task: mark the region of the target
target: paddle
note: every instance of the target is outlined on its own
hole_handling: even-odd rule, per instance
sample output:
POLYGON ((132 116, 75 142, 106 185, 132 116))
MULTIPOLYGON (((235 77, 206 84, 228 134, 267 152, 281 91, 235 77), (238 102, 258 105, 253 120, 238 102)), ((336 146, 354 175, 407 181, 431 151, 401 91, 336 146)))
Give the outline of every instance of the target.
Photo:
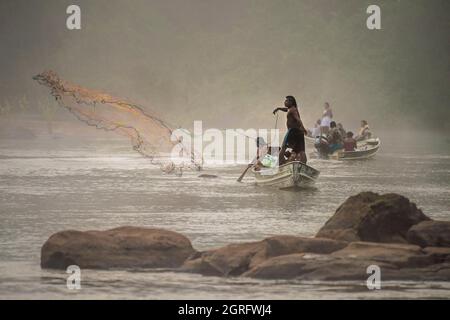
POLYGON ((250 163, 241 175, 237 180, 237 182, 241 182, 249 169, 255 165, 252 162, 251 165, 250 163))

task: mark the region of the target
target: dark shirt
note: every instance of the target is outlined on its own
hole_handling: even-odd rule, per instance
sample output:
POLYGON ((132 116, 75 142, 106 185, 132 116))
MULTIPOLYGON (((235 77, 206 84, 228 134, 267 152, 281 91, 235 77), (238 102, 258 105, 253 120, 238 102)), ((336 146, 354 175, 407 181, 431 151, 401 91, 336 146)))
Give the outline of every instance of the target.
POLYGON ((344 142, 344 147, 345 151, 355 151, 356 147, 357 147, 357 143, 355 139, 351 138, 346 138, 344 142))
POLYGON ((338 128, 333 128, 329 131, 328 138, 329 144, 342 144, 342 138, 341 133, 340 133, 338 128))

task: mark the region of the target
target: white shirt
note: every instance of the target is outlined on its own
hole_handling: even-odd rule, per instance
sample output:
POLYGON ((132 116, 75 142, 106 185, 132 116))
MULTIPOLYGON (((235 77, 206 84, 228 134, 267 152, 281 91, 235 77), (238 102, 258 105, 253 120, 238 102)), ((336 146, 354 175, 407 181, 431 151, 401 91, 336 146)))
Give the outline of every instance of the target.
POLYGON ((321 135, 320 127, 315 127, 311 129, 311 135, 312 137, 316 137, 321 135))

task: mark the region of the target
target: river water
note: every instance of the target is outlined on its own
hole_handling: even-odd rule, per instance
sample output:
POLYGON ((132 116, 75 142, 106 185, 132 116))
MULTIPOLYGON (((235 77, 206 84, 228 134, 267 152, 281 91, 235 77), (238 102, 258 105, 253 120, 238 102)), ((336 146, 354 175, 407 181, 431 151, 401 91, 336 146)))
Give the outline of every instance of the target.
POLYGON ((408 145, 382 136, 383 145, 380 151, 372 160, 353 162, 311 160, 309 164, 322 171, 315 188, 295 192, 256 187, 250 174, 241 185, 235 181, 243 169, 242 165, 209 167, 204 173, 218 175, 216 179, 198 178, 198 172, 187 172, 181 177, 163 174, 145 159, 129 150, 129 145, 122 141, 85 141, 82 146, 61 139, 24 141, 0 140, 0 299, 7 299, 84 299, 88 298, 101 299, 240 299, 417 298, 450 298, 450 282, 382 282, 382 290, 369 291, 364 282, 341 282, 265 281, 241 278, 221 278, 171 272, 166 270, 120 270, 104 271, 82 270, 82 290, 67 290, 65 271, 40 270, 40 248, 52 233, 67 229, 106 229, 126 225, 166 228, 182 233, 190 238, 195 248, 201 250, 217 247, 230 243, 259 240, 269 236, 283 234, 313 236, 347 197, 361 191, 394 192, 407 196, 432 218, 450 220, 450 143, 447 139, 437 144, 434 136, 408 145))

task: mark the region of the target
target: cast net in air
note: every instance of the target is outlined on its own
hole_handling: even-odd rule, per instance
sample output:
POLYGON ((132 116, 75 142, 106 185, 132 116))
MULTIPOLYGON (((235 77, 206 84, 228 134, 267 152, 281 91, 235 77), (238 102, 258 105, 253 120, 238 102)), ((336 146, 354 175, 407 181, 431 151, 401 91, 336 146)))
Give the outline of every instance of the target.
POLYGON ((166 173, 181 173, 183 169, 201 169, 202 163, 201 156, 192 149, 189 136, 187 141, 185 136, 176 134, 165 122, 146 111, 142 107, 118 98, 113 97, 107 94, 82 87, 63 80, 54 71, 46 71, 32 78, 39 83, 50 88, 50 92, 60 106, 66 109, 87 125, 100 129, 113 132, 129 138, 134 150, 138 152, 150 160, 152 164, 157 165, 166 173))

